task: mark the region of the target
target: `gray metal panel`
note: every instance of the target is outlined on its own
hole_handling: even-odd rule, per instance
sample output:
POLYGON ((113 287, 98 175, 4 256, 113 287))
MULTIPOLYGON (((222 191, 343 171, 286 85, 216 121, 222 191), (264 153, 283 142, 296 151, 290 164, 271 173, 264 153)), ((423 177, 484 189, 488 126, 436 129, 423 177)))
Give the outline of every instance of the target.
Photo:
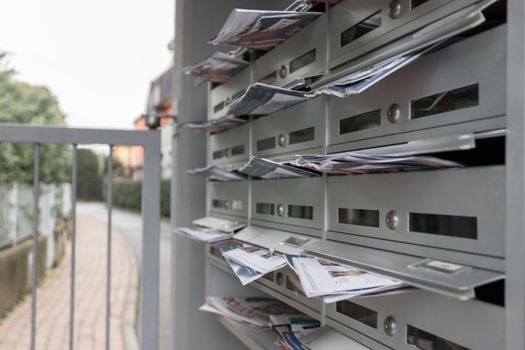
POLYGON ((423 291, 412 291, 405 293, 382 296, 351 299, 350 302, 360 305, 377 312, 377 329, 337 312, 335 303, 326 306, 326 315, 340 323, 365 334, 372 338, 396 349, 413 349, 407 342, 407 324, 470 349, 485 350, 504 349, 504 308, 499 306, 477 301, 460 301, 423 291), (396 331, 393 337, 388 336, 383 329, 384 320, 389 316, 394 318, 396 325, 396 331))
POLYGON ((210 135, 208 143, 208 164, 221 165, 229 165, 242 163, 248 160, 249 152, 249 133, 250 127, 249 123, 221 133, 210 135), (231 150, 237 147, 242 147, 243 149, 242 153, 233 155, 231 150))
POLYGON ((501 273, 467 266, 463 269, 453 274, 440 273, 425 269, 413 268, 427 257, 409 255, 375 249, 356 245, 344 244, 336 242, 312 240, 302 247, 307 254, 345 264, 373 273, 377 273, 406 283, 416 287, 463 300, 472 299, 475 295, 473 288, 499 280, 504 277, 501 273))
POLYGON ((367 350, 372 349, 361 344, 354 340, 340 333, 329 327, 324 327, 316 331, 301 338, 301 343, 308 347, 308 349, 313 350, 337 349, 354 350, 367 350))
POLYGON ((277 77, 273 85, 281 86, 294 80, 302 77, 320 74, 324 72, 325 68, 327 53, 327 44, 325 40, 328 27, 328 14, 322 15, 292 37, 257 60, 253 64, 253 69, 254 81, 259 81, 275 72, 277 77), (315 49, 315 61, 290 73, 290 63, 311 51, 315 49), (279 71, 283 70, 284 74, 279 71))
POLYGON ((501 258, 469 253, 458 251, 427 246, 418 245, 389 240, 375 238, 364 236, 328 231, 325 238, 328 240, 341 242, 383 250, 409 255, 441 260, 463 265, 476 267, 480 268, 505 273, 505 260, 501 258))
POLYGON ((360 176, 329 177, 327 186, 328 206, 328 230, 429 246, 502 257, 504 256, 504 228, 505 170, 504 166, 481 167, 392 174, 376 174, 360 176), (416 232, 409 227, 409 213, 418 213, 469 217, 475 220, 477 238, 466 238, 446 236, 450 231, 438 234, 416 232), (379 211, 378 226, 340 223, 339 209, 351 209, 379 211), (392 210, 396 212, 399 222, 394 230, 388 228, 386 222, 387 213, 392 210))
POLYGON ((235 240, 258 246, 281 253, 293 255, 300 255, 303 251, 301 246, 295 247, 283 243, 289 238, 295 238, 303 240, 306 242, 311 241, 321 241, 318 239, 304 236, 304 235, 292 233, 291 232, 276 230, 250 225, 239 232, 234 236, 235 240))
POLYGON ((305 150, 324 146, 325 136, 325 97, 318 97, 296 105, 287 109, 253 121, 253 129, 252 148, 255 155, 265 157, 305 150), (290 143, 290 133, 308 129, 313 128, 313 138, 302 142, 290 143), (259 151, 258 142, 275 137, 275 147, 265 148, 259 151), (281 138, 285 143, 279 143, 281 138))
POLYGON ((466 133, 478 133, 495 130, 501 130, 506 128, 506 118, 503 116, 496 117, 473 121, 414 131, 389 135, 388 136, 371 138, 332 145, 327 147, 327 152, 332 153, 371 148, 401 143, 405 143, 411 141, 444 136, 456 135, 466 133))
POLYGON ((313 178, 280 179, 270 180, 260 180, 252 182, 252 218, 267 221, 279 223, 320 229, 323 227, 324 207, 324 194, 323 179, 319 177, 313 178), (295 205, 312 207, 312 219, 291 217, 288 209, 290 205, 295 205), (257 203, 273 204, 274 208, 274 215, 261 214, 257 213, 257 203), (283 214, 278 216, 278 209, 279 204, 283 207, 283 214))
POLYGON ((525 163, 525 121, 524 117, 525 113, 525 68, 525 2, 521 0, 507 0, 508 30, 508 40, 507 68, 508 81, 507 90, 508 129, 511 130, 507 138, 506 153, 507 168, 506 179, 506 244, 507 274, 505 295, 506 299, 506 349, 525 349, 525 312, 525 279, 524 260, 525 236, 522 231, 525 226, 525 190, 524 185, 525 163))
POLYGON ((209 212, 238 217, 248 217, 248 181, 215 182, 209 181, 208 186, 209 195, 208 208, 209 212), (221 202, 217 206, 215 201, 221 202))
POLYGON ((330 45, 329 68, 333 68, 362 55, 425 26, 439 19, 454 13, 463 8, 479 0, 437 0, 429 1, 411 10, 410 6, 411 0, 400 0, 401 14, 393 20, 389 15, 390 0, 346 0, 330 9, 330 45), (342 47, 340 42, 341 34, 380 10, 381 26, 373 30, 342 47))
POLYGON ((464 40, 426 56, 402 69, 360 94, 344 98, 331 97, 329 101, 329 145, 384 135, 399 133, 496 116, 505 115, 506 53, 506 26, 503 25, 464 40), (478 84, 479 100, 477 105, 413 119, 410 112, 411 101, 424 97, 471 85, 478 84), (350 132, 341 133, 340 120, 357 116, 380 109, 380 124, 362 125, 363 129, 350 132), (399 119, 394 124, 387 119, 387 111, 394 103, 399 106, 399 119))
POLYGON ((211 90, 211 96, 210 103, 208 107, 208 119, 214 119, 226 116, 228 110, 228 106, 235 98, 240 96, 242 90, 246 89, 250 82, 250 67, 247 67, 233 77, 228 81, 218 86, 211 90))

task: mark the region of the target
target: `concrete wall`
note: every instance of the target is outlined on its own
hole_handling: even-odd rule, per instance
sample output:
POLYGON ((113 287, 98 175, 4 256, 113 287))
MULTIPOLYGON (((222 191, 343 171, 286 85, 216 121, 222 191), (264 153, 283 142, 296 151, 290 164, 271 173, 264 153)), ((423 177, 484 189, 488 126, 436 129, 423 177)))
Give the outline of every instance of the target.
MULTIPOLYGON (((0 251, 0 296, 0 318, 4 317, 7 312, 11 310, 26 292, 30 291, 31 285, 31 279, 32 273, 31 268, 32 240, 27 240, 14 247, 0 251)), ((47 237, 40 236, 38 242, 39 249, 38 266, 39 278, 43 278, 46 272, 47 248, 47 237)))

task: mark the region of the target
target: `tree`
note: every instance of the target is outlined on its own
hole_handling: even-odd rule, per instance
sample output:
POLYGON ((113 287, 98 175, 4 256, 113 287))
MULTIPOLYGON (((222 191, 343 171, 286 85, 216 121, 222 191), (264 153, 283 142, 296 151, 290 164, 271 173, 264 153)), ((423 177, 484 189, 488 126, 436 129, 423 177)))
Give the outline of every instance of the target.
POLYGON ((89 149, 78 149, 77 154, 77 170, 78 174, 77 183, 77 195, 79 199, 95 200, 99 200, 102 198, 101 185, 101 180, 98 157, 96 153, 89 149))
MULTIPOLYGON (((46 87, 34 86, 13 80, 14 70, 2 70, 0 74, 0 123, 15 123, 65 126, 64 114, 60 110, 57 100, 46 87)), ((33 176, 34 149, 33 145, 0 143, 0 182, 23 182, 28 183, 32 182, 33 176)), ((40 153, 40 177, 42 182, 49 183, 67 182, 70 178, 71 168, 71 156, 70 147, 65 145, 42 145, 40 153)))

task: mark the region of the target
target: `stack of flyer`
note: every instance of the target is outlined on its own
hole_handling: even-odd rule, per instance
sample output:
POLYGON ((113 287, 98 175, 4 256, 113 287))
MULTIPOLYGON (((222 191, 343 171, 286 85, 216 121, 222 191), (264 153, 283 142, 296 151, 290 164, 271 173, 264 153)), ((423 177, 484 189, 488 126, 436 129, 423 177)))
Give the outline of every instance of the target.
POLYGON ((248 284, 268 273, 279 269, 287 265, 286 259, 282 256, 273 254, 273 252, 260 248, 248 245, 243 245, 243 246, 232 249, 222 251, 222 254, 243 285, 248 284))
POLYGON ((307 297, 320 297, 326 303, 331 303, 359 296, 381 293, 404 287, 402 283, 394 280, 364 272, 351 267, 323 260, 310 257, 293 257, 289 260, 289 265, 298 275, 304 292, 307 297))
POLYGON ((270 329, 275 325, 272 320, 272 317, 286 315, 287 317, 303 315, 299 312, 286 304, 272 298, 255 297, 247 298, 223 297, 205 297, 205 303, 199 309, 199 310, 220 315, 232 320, 243 323, 249 326, 262 330, 270 329))
POLYGON ((246 225, 238 222, 209 217, 199 219, 195 220, 194 219, 192 227, 178 227, 173 230, 176 234, 196 240, 211 243, 229 239, 231 239, 232 234, 245 227, 246 225))

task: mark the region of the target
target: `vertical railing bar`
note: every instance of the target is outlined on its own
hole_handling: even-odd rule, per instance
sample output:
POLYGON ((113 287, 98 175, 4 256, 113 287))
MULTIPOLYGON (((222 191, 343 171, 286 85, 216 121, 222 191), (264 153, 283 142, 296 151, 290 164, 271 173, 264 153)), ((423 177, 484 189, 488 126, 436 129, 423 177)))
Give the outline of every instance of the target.
POLYGON ((38 271, 38 224, 39 220, 38 215, 39 206, 38 204, 39 200, 40 170, 40 144, 36 143, 34 146, 34 171, 33 198, 32 233, 32 276, 31 291, 32 295, 31 310, 31 350, 35 350, 36 330, 37 283, 38 271))
POLYGON ((77 168, 77 145, 73 143, 72 156, 72 175, 71 198, 71 265, 70 288, 70 303, 69 348, 70 350, 74 350, 74 337, 75 303, 75 295, 76 251, 76 214, 77 168))
POLYGON ((112 242, 111 238, 112 224, 112 171, 113 163, 112 165, 113 155, 113 146, 109 144, 109 153, 107 166, 108 168, 107 176, 108 180, 107 206, 108 208, 108 223, 107 231, 108 229, 107 245, 107 273, 106 306, 106 350, 110 350, 110 327, 111 299, 111 256, 112 242))

